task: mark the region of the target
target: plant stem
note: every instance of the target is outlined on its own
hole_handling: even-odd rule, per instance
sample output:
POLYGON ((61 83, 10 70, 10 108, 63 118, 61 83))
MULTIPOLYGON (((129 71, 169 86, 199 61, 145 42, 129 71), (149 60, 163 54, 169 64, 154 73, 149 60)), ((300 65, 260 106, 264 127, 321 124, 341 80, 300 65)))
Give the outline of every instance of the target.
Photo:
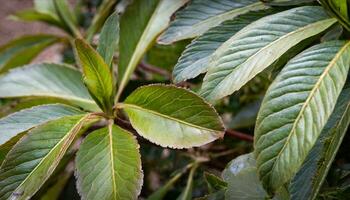
POLYGON ((229 136, 242 140, 246 141, 253 142, 254 140, 253 136, 243 133, 233 130, 226 130, 225 133, 225 135, 229 136))
POLYGON ((158 74, 164 76, 168 79, 171 80, 172 76, 171 75, 168 71, 152 65, 148 64, 144 62, 141 62, 138 66, 142 69, 149 72, 156 74, 158 74))

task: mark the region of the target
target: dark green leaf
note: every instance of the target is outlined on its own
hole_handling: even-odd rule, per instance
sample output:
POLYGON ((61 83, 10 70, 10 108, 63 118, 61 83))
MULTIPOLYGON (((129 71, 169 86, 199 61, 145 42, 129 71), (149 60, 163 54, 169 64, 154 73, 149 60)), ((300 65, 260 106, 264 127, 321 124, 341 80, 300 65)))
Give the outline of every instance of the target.
POLYGON ((76 51, 77 56, 82 69, 83 69, 84 78, 84 82, 89 90, 91 96, 95 99, 96 103, 100 106, 103 111, 107 112, 111 112, 113 104, 113 100, 115 91, 114 83, 111 69, 109 67, 104 61, 102 57, 88 44, 81 39, 76 39, 75 43, 76 51))
POLYGON ((116 4, 117 2, 117 0, 104 0, 99 7, 97 12, 94 17, 90 26, 87 31, 86 37, 87 39, 87 41, 91 41, 95 33, 99 31, 103 25, 116 4))
POLYGON ((164 34, 162 34, 158 41, 161 43, 168 44, 177 41, 181 40, 195 37, 201 35, 211 28, 216 26, 225 21, 247 12, 256 10, 265 9, 266 7, 263 3, 258 0, 193 0, 186 8, 180 11, 176 14, 176 18, 171 24, 164 34))
POLYGON ((315 0, 263 0, 261 1, 266 2, 267 5, 274 6, 291 6, 310 3, 317 1, 315 0))
POLYGON ((119 41, 119 19, 118 15, 115 11, 106 21, 104 25, 100 34, 98 48, 97 46, 97 51, 103 58, 106 64, 111 67, 111 71, 113 71, 113 63, 112 65, 113 57, 114 53, 118 45, 119 41))
POLYGON ((180 178, 184 173, 184 171, 178 173, 169 180, 165 185, 160 188, 155 192, 146 199, 148 200, 162 200, 164 198, 167 193, 174 185, 180 178))
POLYGON ((225 198, 225 194, 226 190, 222 189, 214 193, 209 194, 203 197, 197 198, 194 200, 224 200, 225 198))
POLYGON ((72 143, 84 124, 88 124, 96 120, 96 116, 88 115, 78 115, 76 116, 70 116, 49 122, 30 131, 30 133, 21 139, 8 154, 0 169, 0 200, 11 199, 21 200, 28 199, 35 194, 52 173, 67 150, 72 143))
POLYGON ((223 126, 219 116, 213 108, 202 99, 195 94, 185 89, 179 88, 173 86, 159 85, 151 85, 149 86, 141 87, 128 96, 124 103, 117 105, 120 108, 124 108, 130 119, 131 124, 137 131, 141 135, 147 139, 155 143, 165 147, 182 148, 188 148, 203 145, 223 136, 223 126))
POLYGON ((327 10, 330 14, 338 19, 338 23, 339 21, 345 29, 346 28, 349 32, 350 28, 350 22, 347 14, 344 8, 348 6, 343 4, 347 4, 348 3, 344 0, 339 1, 337 0, 319 0, 320 4, 321 3, 325 10, 327 10), (344 5, 341 5, 342 4, 344 5))
POLYGON ((1 119, 0 120, 0 150, 1 154, 5 154, 8 152, 4 150, 9 148, 6 147, 11 147, 20 139, 17 135, 34 127, 40 125, 49 121, 57 119, 65 116, 82 114, 83 112, 72 107, 58 104, 52 104, 50 105, 38 106, 23 110, 9 115, 1 119))
POLYGON ((138 63, 148 48, 152 45, 156 38, 167 26, 173 13, 189 0, 179 0, 175 1, 171 0, 149 0, 147 1, 135 1, 130 5, 128 7, 126 11, 121 18, 120 25, 120 40, 119 44, 120 54, 118 70, 118 77, 119 86, 117 96, 119 97, 129 80, 138 63))
POLYGON ((257 166, 260 179, 263 183, 265 189, 272 193, 276 192, 281 186, 289 181, 300 168, 307 155, 315 143, 334 108, 335 104, 347 77, 348 70, 350 63, 350 42, 336 41, 331 41, 317 45, 306 50, 291 60, 280 73, 270 87, 267 92, 258 115, 255 132, 255 152, 257 159, 257 166))
POLYGON ((177 199, 178 200, 192 200, 193 181, 194 174, 198 166, 196 163, 192 166, 192 167, 189 174, 187 181, 186 186, 180 195, 177 199))
POLYGON ((292 199, 315 199, 318 192, 323 183, 337 152, 346 132, 350 122, 350 90, 348 87, 343 90, 338 99, 337 103, 333 112, 321 133, 316 143, 305 160, 301 168, 293 179, 289 187, 292 199))
POLYGON ((136 199, 140 192, 143 181, 143 175, 141 167, 141 160, 139 152, 139 146, 134 136, 130 133, 117 126, 110 124, 108 128, 99 129, 88 135, 78 152, 76 160, 77 166, 78 191, 84 200, 136 199))
POLYGON ((227 183, 221 179, 222 178, 216 176, 216 175, 205 172, 204 174, 208 185, 209 191, 211 193, 213 193, 220 190, 228 188, 227 187, 227 183))

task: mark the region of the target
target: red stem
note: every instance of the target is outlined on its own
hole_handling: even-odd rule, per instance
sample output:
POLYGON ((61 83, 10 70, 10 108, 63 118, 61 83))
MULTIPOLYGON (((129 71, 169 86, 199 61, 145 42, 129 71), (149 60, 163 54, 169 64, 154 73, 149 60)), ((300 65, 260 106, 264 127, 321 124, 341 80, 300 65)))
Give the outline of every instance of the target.
POLYGON ((254 140, 253 136, 243 133, 233 130, 226 130, 225 135, 237 138, 238 139, 246 141, 253 142, 254 140))
POLYGON ((164 76, 170 80, 172 79, 170 78, 172 78, 170 73, 166 70, 160 68, 143 62, 142 61, 139 65, 140 68, 146 71, 157 74, 164 76))

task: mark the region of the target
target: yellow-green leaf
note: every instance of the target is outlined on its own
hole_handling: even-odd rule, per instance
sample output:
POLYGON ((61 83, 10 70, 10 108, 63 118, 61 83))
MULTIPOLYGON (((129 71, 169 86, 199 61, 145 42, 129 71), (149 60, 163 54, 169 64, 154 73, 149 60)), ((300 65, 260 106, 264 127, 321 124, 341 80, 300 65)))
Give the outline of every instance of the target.
POLYGON ((133 92, 124 102, 116 106, 124 109, 128 115, 132 125, 140 135, 151 141, 164 147, 183 148, 188 148, 203 145, 224 136, 224 129, 220 118, 213 107, 212 107, 201 98, 186 89, 178 88, 174 86, 158 85, 151 85, 149 86, 141 87, 133 92))
POLYGON ((90 93, 102 110, 106 112, 110 112, 113 105, 114 91, 114 86, 112 73, 108 65, 104 61, 102 57, 88 44, 81 39, 76 39, 75 43, 76 49, 76 53, 84 75, 84 82, 88 88, 90 93))

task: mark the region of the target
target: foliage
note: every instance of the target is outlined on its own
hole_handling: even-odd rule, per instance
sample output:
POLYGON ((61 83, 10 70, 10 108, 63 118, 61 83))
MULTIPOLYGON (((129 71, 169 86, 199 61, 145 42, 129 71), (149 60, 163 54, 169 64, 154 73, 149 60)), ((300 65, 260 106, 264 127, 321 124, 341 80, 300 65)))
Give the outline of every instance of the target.
POLYGON ((21 36, 0 47, 0 96, 1 100, 0 139, 0 199, 73 199, 77 192, 82 199, 134 199, 143 198, 152 200, 167 199, 276 199, 346 199, 350 189, 349 155, 346 149, 350 99, 348 77, 350 63, 349 20, 348 1, 330 0, 149 0, 125 0, 81 1, 72 7, 67 0, 34 0, 34 8, 13 13, 11 19, 42 22, 65 31, 64 36, 42 34, 21 36), (73 54, 72 62, 29 64, 41 51, 53 44, 64 45, 63 56, 73 54), (243 132, 254 132, 254 136, 243 132))

